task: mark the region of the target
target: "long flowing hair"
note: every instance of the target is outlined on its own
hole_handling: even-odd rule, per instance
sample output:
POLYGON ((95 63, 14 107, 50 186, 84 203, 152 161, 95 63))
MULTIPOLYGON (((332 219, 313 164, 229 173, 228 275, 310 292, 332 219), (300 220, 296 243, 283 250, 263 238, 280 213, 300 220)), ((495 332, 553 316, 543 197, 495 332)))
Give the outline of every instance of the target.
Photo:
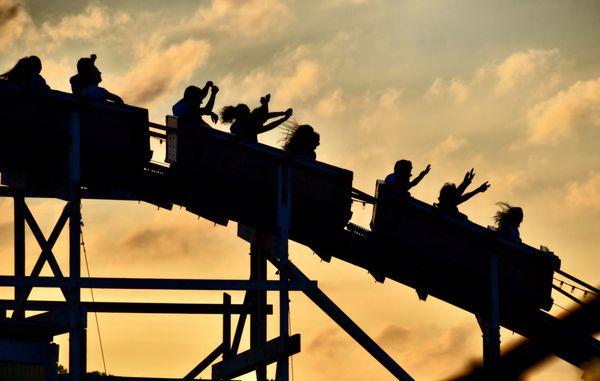
POLYGON ((11 82, 20 83, 24 83, 30 80, 32 76, 33 72, 32 63, 31 57, 27 56, 22 58, 18 60, 14 67, 5 73, 0 76, 0 78, 11 82))
POLYGON ((523 211, 520 207, 516 207, 509 204, 505 202, 498 202, 497 205, 500 206, 500 210, 495 214, 493 218, 497 225, 498 229, 502 230, 503 229, 513 227, 517 227, 523 219, 523 211))
POLYGON ((283 124, 284 134, 282 147, 285 151, 296 151, 302 147, 310 146, 312 142, 318 134, 314 130, 312 126, 305 124, 299 124, 294 119, 293 121, 289 121, 283 124))
POLYGON ((220 113, 222 123, 231 123, 241 117, 249 116, 250 112, 249 107, 245 104, 239 104, 236 106, 227 106, 223 107, 220 113))

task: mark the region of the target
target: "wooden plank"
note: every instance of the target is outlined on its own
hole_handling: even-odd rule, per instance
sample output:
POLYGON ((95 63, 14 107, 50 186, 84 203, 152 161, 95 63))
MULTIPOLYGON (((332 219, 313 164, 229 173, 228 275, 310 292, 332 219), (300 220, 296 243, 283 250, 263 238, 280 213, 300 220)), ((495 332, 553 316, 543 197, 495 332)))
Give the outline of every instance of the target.
POLYGON ((227 360, 217 363, 212 366, 212 377, 215 379, 228 379, 241 376, 252 371, 258 366, 271 364, 283 357, 287 357, 300 352, 300 335, 296 334, 288 337, 285 343, 283 337, 279 337, 266 342, 264 345, 252 350, 245 351, 227 360))

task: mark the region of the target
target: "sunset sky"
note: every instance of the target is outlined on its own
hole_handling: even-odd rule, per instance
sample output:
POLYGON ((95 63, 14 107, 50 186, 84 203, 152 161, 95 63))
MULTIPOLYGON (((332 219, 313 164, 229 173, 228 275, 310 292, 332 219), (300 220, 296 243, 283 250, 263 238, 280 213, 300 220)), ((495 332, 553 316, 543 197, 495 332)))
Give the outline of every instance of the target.
MULTIPOLYGON (((151 121, 162 123, 187 85, 212 81, 220 88, 215 109, 242 102, 257 106, 261 94, 272 93, 272 110, 293 107, 295 120, 313 125, 321 135, 318 160, 354 171, 354 187, 372 194, 377 180, 389 173, 398 158, 412 159, 415 175, 429 163, 433 170, 411 194, 432 204, 445 181, 459 182, 467 169, 476 168, 475 186, 488 179, 492 188, 460 208, 472 220, 484 226, 491 225, 497 202, 504 201, 523 207, 525 216, 520 235, 532 247, 547 246, 562 258, 562 268, 594 285, 600 285, 600 2, 596 0, 562 1, 292 0, 218 0, 204 1, 162 0, 94 1, 0 0, 0 72, 8 71, 21 56, 36 54, 43 60, 43 75, 52 88, 69 92, 69 77, 75 73, 76 59, 95 53, 106 87, 128 103, 149 109, 151 121)), ((379 285, 366 271, 335 260, 327 264, 301 245, 290 244, 291 259, 418 381, 450 378, 481 357, 481 334, 474 316, 433 298, 421 303, 414 290, 389 280, 379 285)), ((236 238, 236 224, 220 227, 177 208, 170 212, 135 202, 84 201, 83 205, 84 233, 92 277, 246 278, 249 273, 248 244, 236 238)), ((109 373, 129 376, 182 377, 220 343, 220 317, 100 314, 99 319, 109 373)), ((392 380, 387 371, 300 293, 291 294, 292 332, 301 333, 303 352, 293 358, 294 380, 392 380)), ((221 302, 219 292, 137 292, 95 290, 96 301, 221 302)), ((12 200, 0 199, 0 274, 12 274, 12 200)), ((528 380, 578 380, 582 372, 562 361, 552 360, 530 374, 528 380)), ((31 207, 48 235, 63 204, 54 200, 30 200, 31 207)), ((93 315, 89 318, 88 370, 103 370, 93 315)), ((372 208, 354 205, 353 222, 368 227, 372 208)), ((260 136, 260 142, 279 147, 283 131, 277 129, 260 136)), ((65 272, 68 268, 65 236, 54 250, 65 272)), ((28 265, 30 269, 39 253, 32 237, 28 238, 28 265)), ((68 365, 67 337, 60 337, 62 364, 68 365)), ((502 330, 503 347, 521 338, 514 333, 502 330)), ((60 293, 37 289, 33 298, 58 298, 60 293)), ((164 160, 163 147, 155 142, 155 161, 164 160)), ((270 337, 277 336, 277 318, 270 317, 270 337)), ((555 302, 566 309, 573 306, 567 299, 556 295, 555 302)), ((12 297, 12 289, 0 289, 1 298, 12 297)), ((235 302, 242 301, 243 293, 232 293, 235 302)), ((552 314, 563 312, 555 305, 552 314)), ((276 293, 269 300, 276 306, 276 293)))

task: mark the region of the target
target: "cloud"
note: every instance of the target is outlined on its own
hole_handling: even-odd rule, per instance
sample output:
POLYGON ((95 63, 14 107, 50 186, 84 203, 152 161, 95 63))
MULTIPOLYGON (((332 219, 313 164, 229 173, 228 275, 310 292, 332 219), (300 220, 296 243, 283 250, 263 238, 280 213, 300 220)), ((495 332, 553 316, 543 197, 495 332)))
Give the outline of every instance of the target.
POLYGON ((214 29, 218 29, 236 35, 252 37, 265 33, 269 33, 272 29, 280 27, 286 22, 289 15, 288 7, 283 1, 279 0, 213 0, 210 6, 200 8, 187 24, 198 25, 203 28, 214 29))
POLYGON ((578 81, 565 91, 560 92, 549 99, 533 106, 527 114, 528 125, 530 134, 529 143, 535 144, 550 143, 556 143, 561 139, 570 136, 576 129, 585 125, 600 126, 600 77, 586 81, 578 81))
POLYGON ((314 94, 318 89, 322 71, 321 67, 317 62, 309 60, 303 60, 298 62, 292 74, 286 77, 281 78, 280 84, 276 89, 275 93, 279 101, 283 103, 288 104, 297 99, 300 100, 304 100, 314 94))
POLYGON ((567 204, 576 211, 595 212, 600 211, 600 173, 594 171, 589 174, 588 178, 580 182, 572 182, 567 185, 566 190, 566 196, 567 204))
POLYGON ((447 82, 441 78, 437 78, 429 87, 424 96, 425 100, 433 100, 441 98, 443 99, 450 98, 456 103, 462 103, 467 99, 469 92, 469 86, 459 79, 455 78, 447 82))
POLYGON ((272 93, 272 109, 291 107, 296 102, 307 100, 316 93, 322 85, 326 70, 316 61, 298 56, 294 57, 290 55, 288 60, 279 60, 267 69, 255 70, 241 77, 237 77, 231 74, 219 81, 220 85, 236 95, 236 102, 247 102, 251 105, 257 103, 259 97, 267 93, 272 93))
MULTIPOLYGON (((512 54, 505 59, 505 60, 495 67, 495 73, 497 77, 496 91, 499 93, 505 93, 522 84, 531 81, 531 79, 543 72, 554 71, 560 64, 560 55, 557 49, 544 50, 540 49, 529 49, 529 50, 512 54)), ((544 80, 548 80, 547 76, 544 80)))
POLYGON ((173 93, 180 85, 189 81, 195 70, 205 63, 210 51, 210 46, 208 42, 201 40, 188 39, 180 43, 173 44, 163 49, 159 44, 148 47, 134 66, 123 76, 118 80, 117 91, 129 104, 147 104, 165 95, 173 93))
POLYGON ((465 151, 468 146, 468 141, 464 138, 460 138, 453 135, 448 135, 444 140, 434 147, 429 155, 431 161, 443 163, 450 157, 456 156, 458 154, 465 151))
POLYGON ((324 116, 329 117, 333 116, 337 114, 341 113, 346 110, 347 106, 345 101, 343 98, 343 93, 341 89, 337 89, 324 97, 317 103, 316 108, 317 113, 324 116))
POLYGON ((392 122, 396 124, 403 119, 400 111, 398 107, 398 104, 403 94, 403 90, 395 88, 387 88, 382 90, 379 94, 375 96, 368 94, 361 98, 365 106, 362 110, 367 110, 359 120, 358 125, 359 128, 366 131, 372 131, 386 125, 392 122))
POLYGON ((310 341, 307 346, 308 352, 324 355, 330 359, 333 359, 337 357, 343 357, 343 351, 340 350, 346 343, 342 336, 341 330, 337 328, 330 328, 324 329, 316 333, 314 337, 310 341))
POLYGON ((396 351, 400 351, 406 346, 406 341, 411 339, 411 332, 409 329, 395 325, 389 325, 385 327, 377 337, 376 341, 385 347, 388 347, 396 351))
POLYGON ((53 41, 58 42, 69 40, 88 39, 95 37, 103 32, 128 22, 131 18, 127 13, 121 12, 116 12, 111 14, 107 8, 96 5, 90 5, 80 14, 63 16, 57 23, 44 22, 41 27, 41 33, 49 38, 53 41))
POLYGON ((22 7, 15 0, 0 0, 0 51, 4 51, 13 45, 15 41, 22 35, 26 27, 31 23, 31 19, 22 7))

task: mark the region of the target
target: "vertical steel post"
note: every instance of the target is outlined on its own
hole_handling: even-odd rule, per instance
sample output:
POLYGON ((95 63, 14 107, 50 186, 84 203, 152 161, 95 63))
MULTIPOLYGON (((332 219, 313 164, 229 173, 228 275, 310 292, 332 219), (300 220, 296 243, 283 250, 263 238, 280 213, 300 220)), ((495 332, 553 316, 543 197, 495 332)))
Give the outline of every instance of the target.
POLYGON ((496 255, 490 255, 490 304, 489 317, 477 316, 478 322, 482 331, 483 345, 483 359, 484 367, 491 370, 497 363, 500 358, 501 353, 500 348, 500 342, 499 301, 499 288, 498 259, 496 255))
MULTIPOLYGON (((266 342, 267 322, 267 316, 265 312, 265 308, 267 295, 266 291, 262 290, 249 291, 253 307, 250 322, 250 347, 254 349, 261 346, 266 342)), ((259 281, 267 280, 267 260, 264 252, 265 242, 264 235, 257 231, 254 240, 251 244, 251 269, 250 280, 259 281)), ((259 365, 256 370, 257 381, 266 381, 267 373, 266 365, 259 365)))
MULTIPOLYGON (((290 226, 291 210, 291 166, 288 164, 279 165, 278 184, 278 202, 277 215, 278 231, 276 251, 275 255, 278 257, 280 265, 279 270, 279 276, 282 287, 279 294, 280 314, 279 334, 284 340, 284 347, 289 334, 289 297, 288 282, 289 278, 288 271, 288 239, 290 226)), ((286 356, 280 359, 278 363, 278 381, 289 381, 289 366, 288 357, 286 356)))
MULTIPOLYGON (((14 274, 17 279, 23 279, 25 276, 25 199, 22 191, 16 189, 13 197, 14 203, 14 219, 13 223, 14 229, 14 274)), ((20 299, 25 291, 25 287, 19 286, 15 286, 14 293, 15 301, 20 299)), ((17 319, 22 319, 25 317, 24 310, 23 310, 12 316, 17 319)))
POLYGON ((232 354, 231 347, 231 296, 224 292, 223 297, 224 312, 223 315, 223 360, 230 358, 232 354))
POLYGON ((81 306, 81 292, 79 284, 81 273, 80 248, 81 220, 81 198, 80 191, 81 169, 80 144, 81 140, 80 117, 78 112, 71 112, 69 123, 71 141, 69 155, 69 180, 71 211, 69 219, 69 278, 76 285, 70 289, 70 320, 69 343, 69 367, 72 381, 81 381, 85 379, 86 371, 86 336, 83 312, 81 306))

